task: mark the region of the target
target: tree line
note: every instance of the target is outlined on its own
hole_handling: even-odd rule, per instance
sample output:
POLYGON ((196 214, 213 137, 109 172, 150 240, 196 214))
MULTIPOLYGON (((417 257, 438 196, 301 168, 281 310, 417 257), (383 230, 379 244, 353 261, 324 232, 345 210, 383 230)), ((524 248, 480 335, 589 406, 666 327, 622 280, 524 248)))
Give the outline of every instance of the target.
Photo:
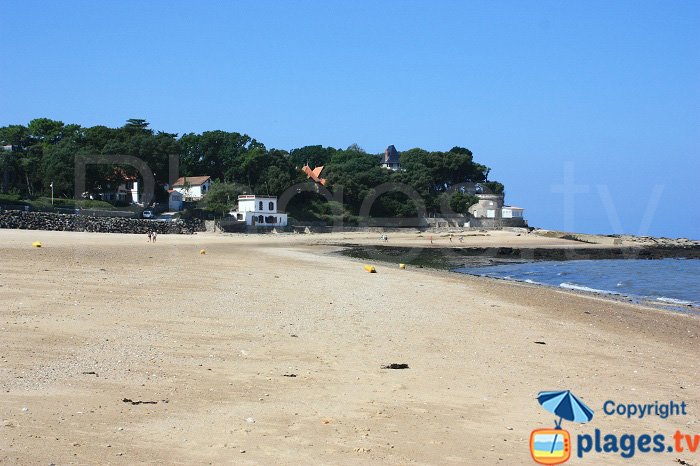
MULTIPOLYGON (((0 126, 0 167, 2 191, 28 199, 49 195, 52 182, 56 197, 74 198, 74 162, 76 156, 87 157, 98 155, 130 155, 143 160, 153 172, 156 183, 156 201, 166 202, 169 179, 169 155, 179 155, 179 175, 184 176, 210 175, 216 183, 201 205, 219 213, 227 212, 243 192, 279 196, 290 187, 308 181, 301 169, 307 162, 311 167, 324 166, 322 177, 327 179, 326 188, 332 192, 342 187, 342 205, 333 205, 317 192, 302 190, 289 205, 289 213, 301 219, 328 221, 339 212, 351 223, 359 214, 364 200, 378 187, 390 182, 407 187, 420 198, 421 206, 403 192, 391 191, 379 196, 372 206, 371 215, 391 217, 414 217, 418 208, 424 208, 427 213, 445 212, 445 208, 463 214, 475 200, 473 188, 464 188, 466 182, 491 192, 503 193, 503 184, 488 180, 489 168, 474 161, 472 152, 460 146, 444 152, 412 148, 400 154, 401 171, 391 171, 380 166, 382 154, 369 154, 356 144, 344 149, 314 145, 289 150, 268 148, 261 142, 245 134, 218 130, 179 135, 150 129, 149 123, 141 119, 130 119, 119 129, 102 126, 84 127, 46 118, 37 118, 24 125, 0 126)), ((91 164, 86 167, 86 190, 96 193, 122 181, 125 176, 139 176, 134 167, 91 164)))

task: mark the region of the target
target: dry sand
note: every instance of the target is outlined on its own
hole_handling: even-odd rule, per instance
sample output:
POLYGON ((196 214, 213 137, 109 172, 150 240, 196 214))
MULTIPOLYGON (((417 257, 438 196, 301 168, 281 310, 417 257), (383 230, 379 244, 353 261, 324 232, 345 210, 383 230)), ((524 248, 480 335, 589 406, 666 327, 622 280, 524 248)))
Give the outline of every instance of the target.
MULTIPOLYGON (((10 464, 133 464, 147 462, 173 464, 531 464, 528 443, 531 429, 553 426, 553 417, 534 400, 540 390, 571 389, 597 412, 591 425, 563 424, 574 435, 600 429, 605 433, 700 433, 700 378, 698 374, 699 317, 561 291, 441 272, 377 264, 378 274, 365 273, 361 262, 331 254, 333 241, 376 242, 377 234, 229 236, 222 235, 160 236, 157 244, 147 244, 145 236, 1 230, 0 235, 0 421, 0 462, 10 464), (688 416, 634 420, 602 414, 601 405, 608 399, 630 404, 674 400, 688 403, 688 416), (408 370, 386 370, 379 367, 392 362, 410 364, 408 370), (158 403, 132 405, 123 399, 158 403), (30 244, 37 239, 44 244, 39 250, 30 244)), ((696 463, 699 454, 638 454, 630 461, 613 454, 590 454, 569 464, 675 464, 675 457, 696 463)), ((565 240, 506 234, 468 238, 463 245, 568 245, 565 240)), ((391 235, 393 243, 425 245, 426 237, 391 235)))

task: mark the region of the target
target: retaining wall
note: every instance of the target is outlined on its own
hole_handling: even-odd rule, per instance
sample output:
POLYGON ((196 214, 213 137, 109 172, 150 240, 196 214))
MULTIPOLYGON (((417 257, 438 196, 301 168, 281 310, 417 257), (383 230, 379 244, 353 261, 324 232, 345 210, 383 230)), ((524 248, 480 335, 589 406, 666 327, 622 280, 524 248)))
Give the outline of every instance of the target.
POLYGON ((97 217, 81 215, 62 214, 38 212, 2 211, 0 215, 0 228, 13 229, 92 232, 138 234, 145 234, 150 231, 154 231, 160 234, 191 234, 198 231, 205 231, 204 223, 201 219, 178 220, 165 222, 153 220, 109 217, 97 217))

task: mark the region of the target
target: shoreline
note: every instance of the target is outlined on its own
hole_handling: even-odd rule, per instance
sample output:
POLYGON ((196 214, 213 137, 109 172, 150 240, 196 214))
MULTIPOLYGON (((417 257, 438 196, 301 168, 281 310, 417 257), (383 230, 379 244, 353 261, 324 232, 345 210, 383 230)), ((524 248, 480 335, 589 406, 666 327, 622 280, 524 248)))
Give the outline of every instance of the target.
POLYGON ((545 283, 494 276, 488 276, 474 272, 460 272, 459 268, 474 268, 479 269, 497 265, 586 260, 625 260, 700 259, 700 247, 645 247, 634 250, 619 248, 582 249, 540 248, 528 251, 505 247, 483 248, 452 248, 448 250, 444 248, 432 248, 416 253, 415 248, 407 248, 388 246, 360 246, 356 244, 342 244, 342 249, 333 253, 367 261, 375 261, 386 264, 404 263, 415 267, 432 269, 452 273, 502 281, 510 283, 521 283, 579 295, 596 296, 616 302, 626 302, 652 308, 695 315, 700 312, 700 305, 689 302, 666 298, 666 300, 595 289, 583 286, 566 287, 545 283), (459 261, 467 261, 458 266, 459 261))
POLYGON ((425 265, 441 269, 450 269, 473 266, 485 266, 499 264, 549 261, 600 260, 613 259, 617 260, 638 259, 652 260, 669 258, 700 259, 700 246, 652 246, 630 247, 520 247, 499 246, 487 247, 472 247, 456 245, 449 247, 415 247, 380 245, 363 245, 355 243, 337 243, 347 251, 343 255, 393 263, 404 263, 418 265, 425 265))
POLYGON ((542 283, 531 281, 512 279, 502 277, 486 276, 478 274, 454 271, 450 271, 454 273, 501 281, 508 283, 514 283, 530 285, 536 287, 541 287, 555 291, 583 296, 596 297, 619 303, 627 303, 647 307, 656 310, 660 310, 676 312, 689 315, 700 315, 700 305, 696 305, 692 303, 679 303, 665 302, 661 300, 632 295, 627 295, 622 293, 610 292, 603 290, 584 289, 571 287, 571 288, 542 283))

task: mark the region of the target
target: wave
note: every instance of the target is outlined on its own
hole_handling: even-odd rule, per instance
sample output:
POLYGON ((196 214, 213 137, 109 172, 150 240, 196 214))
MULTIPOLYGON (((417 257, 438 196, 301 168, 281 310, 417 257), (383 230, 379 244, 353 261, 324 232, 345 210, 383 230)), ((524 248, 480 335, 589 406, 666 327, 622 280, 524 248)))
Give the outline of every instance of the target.
POLYGON ((662 297, 657 297, 656 300, 659 301, 671 304, 689 306, 695 305, 696 303, 689 301, 672 298, 662 297))
POLYGON ((614 291, 597 289, 571 283, 564 282, 559 284, 559 287, 572 290, 581 291, 591 292, 595 293, 604 294, 620 295, 622 294, 614 291))
POLYGON ((656 261, 633 259, 627 260, 573 261, 565 263, 553 263, 545 262, 533 263, 501 264, 478 268, 464 268, 460 272, 522 282, 539 286, 549 286, 574 292, 591 293, 601 296, 626 298, 630 301, 648 304, 662 305, 666 308, 687 312, 687 306, 700 310, 700 289, 697 284, 697 278, 700 271, 700 260, 696 259, 680 262, 676 259, 664 259, 656 261), (665 279, 671 275, 673 280, 665 279))

